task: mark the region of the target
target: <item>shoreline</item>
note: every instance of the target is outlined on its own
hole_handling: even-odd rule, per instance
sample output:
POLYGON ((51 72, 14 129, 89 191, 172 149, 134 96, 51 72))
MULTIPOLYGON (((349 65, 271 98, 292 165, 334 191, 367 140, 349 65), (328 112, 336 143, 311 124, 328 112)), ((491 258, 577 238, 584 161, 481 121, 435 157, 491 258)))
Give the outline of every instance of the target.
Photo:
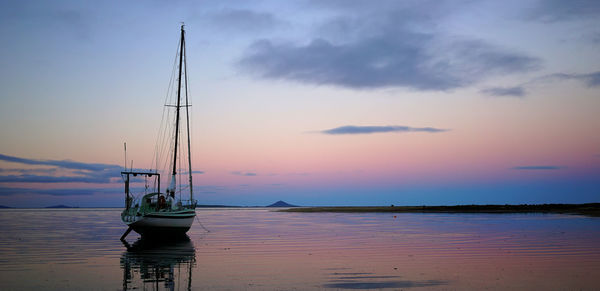
POLYGON ((600 203, 586 203, 582 204, 539 204, 499 205, 466 205, 444 206, 347 206, 304 207, 301 207, 278 210, 282 212, 300 212, 307 213, 326 212, 349 213, 368 213, 372 212, 395 213, 545 213, 568 214, 582 215, 600 217, 600 203))

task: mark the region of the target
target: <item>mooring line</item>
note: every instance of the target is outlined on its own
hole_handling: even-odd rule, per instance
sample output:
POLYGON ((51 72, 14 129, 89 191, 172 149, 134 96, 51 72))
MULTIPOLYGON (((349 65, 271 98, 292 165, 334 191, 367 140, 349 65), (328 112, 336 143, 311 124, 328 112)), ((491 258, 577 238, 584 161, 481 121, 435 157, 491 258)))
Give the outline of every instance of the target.
POLYGON ((206 232, 210 232, 211 231, 207 229, 200 221, 198 217, 199 216, 195 216, 196 219, 200 225, 206 232))

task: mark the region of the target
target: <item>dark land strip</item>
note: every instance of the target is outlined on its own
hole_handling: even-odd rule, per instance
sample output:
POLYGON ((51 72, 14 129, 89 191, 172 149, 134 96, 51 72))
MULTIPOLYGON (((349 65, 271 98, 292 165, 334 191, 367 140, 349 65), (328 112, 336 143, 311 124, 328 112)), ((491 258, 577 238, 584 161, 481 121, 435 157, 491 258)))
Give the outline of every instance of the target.
POLYGON ((539 204, 499 205, 466 205, 444 206, 348 206, 322 207, 301 207, 278 210, 285 212, 304 212, 308 213, 321 212, 334 212, 357 213, 379 212, 402 213, 548 213, 573 214, 600 217, 600 203, 586 203, 584 204, 539 204))

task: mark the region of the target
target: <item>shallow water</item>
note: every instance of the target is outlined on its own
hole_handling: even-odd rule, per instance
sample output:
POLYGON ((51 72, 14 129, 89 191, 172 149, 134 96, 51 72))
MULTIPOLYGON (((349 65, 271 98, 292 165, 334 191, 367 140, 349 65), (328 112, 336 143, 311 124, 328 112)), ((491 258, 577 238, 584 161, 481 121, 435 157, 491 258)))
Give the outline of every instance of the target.
POLYGON ((570 215, 544 214, 483 214, 291 213, 273 212, 267 209, 198 209, 198 218, 210 232, 206 232, 196 220, 189 233, 189 240, 157 244, 141 240, 132 232, 128 237, 129 246, 120 243, 119 238, 126 228, 120 220, 120 209, 10 209, 0 211, 0 290, 40 289, 49 290, 79 289, 212 290, 398 289, 422 290, 475 289, 513 289, 592 290, 598 288, 600 273, 600 218, 570 215))

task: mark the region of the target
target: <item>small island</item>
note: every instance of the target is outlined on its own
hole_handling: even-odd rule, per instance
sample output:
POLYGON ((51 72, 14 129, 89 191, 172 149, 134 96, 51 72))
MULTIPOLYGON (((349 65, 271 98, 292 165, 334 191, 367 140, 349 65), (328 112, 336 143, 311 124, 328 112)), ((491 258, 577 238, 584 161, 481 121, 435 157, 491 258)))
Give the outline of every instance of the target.
POLYGON ((287 203, 281 200, 280 200, 276 202, 265 207, 298 207, 298 206, 287 203))
POLYGON ((511 205, 507 204, 503 205, 466 205, 444 206, 348 206, 326 207, 306 207, 285 209, 279 211, 286 212, 336 212, 355 213, 378 212, 409 213, 550 213, 573 214, 592 216, 600 216, 600 203, 587 203, 583 204, 527 204, 511 205))

